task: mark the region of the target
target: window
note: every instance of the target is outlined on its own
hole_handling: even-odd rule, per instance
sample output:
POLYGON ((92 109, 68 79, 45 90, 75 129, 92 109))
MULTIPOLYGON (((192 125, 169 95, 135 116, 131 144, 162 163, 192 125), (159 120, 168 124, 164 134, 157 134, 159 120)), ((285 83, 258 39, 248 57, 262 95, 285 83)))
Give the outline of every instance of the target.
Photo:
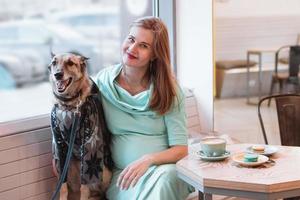
MULTIPOLYGON (((75 0, 71 2, 68 0, 55 0, 46 2, 42 0, 1 0, 0 5, 0 96, 0 135, 7 130, 9 126, 14 127, 18 122, 22 122, 28 128, 41 127, 49 124, 49 114, 52 107, 52 94, 47 73, 47 66, 50 61, 50 44, 55 53, 71 51, 78 52, 90 58, 89 71, 91 76, 103 68, 119 62, 120 60, 120 55, 115 53, 120 51, 121 42, 127 33, 129 24, 133 19, 147 15, 152 15, 152 0, 147 0, 148 8, 138 15, 133 15, 127 8, 124 0, 75 0), (59 13, 72 13, 72 18, 70 17, 60 21, 58 17, 59 13), (107 7, 111 8, 111 13, 107 13, 107 7), (30 127, 26 121, 31 120, 30 127), (99 14, 94 14, 95 9, 99 14)), ((10 131, 16 131, 13 127, 10 131)))
POLYGON ((46 42, 46 41, 50 36, 49 32, 48 31, 45 27, 41 26, 24 26, 19 28, 18 35, 19 42, 22 43, 22 42, 27 43, 37 44, 46 42))
POLYGON ((8 27, 4 29, 1 29, 0 27, 0 43, 12 42, 13 41, 17 39, 18 29, 17 29, 14 27, 8 27))
POLYGON ((100 14, 94 13, 96 14, 88 14, 80 16, 69 17, 65 19, 62 19, 63 22, 67 24, 68 23, 72 25, 73 26, 77 26, 84 25, 82 26, 93 25, 100 25, 98 24, 109 26, 115 25, 115 26, 119 24, 117 15, 111 14, 104 14, 98 13, 100 14))

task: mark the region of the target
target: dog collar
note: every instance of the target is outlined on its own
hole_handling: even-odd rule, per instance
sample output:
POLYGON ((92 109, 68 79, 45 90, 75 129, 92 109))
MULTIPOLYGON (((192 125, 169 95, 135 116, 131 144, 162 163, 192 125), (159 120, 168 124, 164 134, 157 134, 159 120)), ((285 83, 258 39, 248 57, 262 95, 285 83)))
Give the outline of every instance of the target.
POLYGON ((74 96, 69 98, 65 97, 58 96, 55 92, 53 92, 54 96, 58 99, 64 102, 68 102, 73 100, 79 97, 81 93, 81 91, 79 92, 74 96))

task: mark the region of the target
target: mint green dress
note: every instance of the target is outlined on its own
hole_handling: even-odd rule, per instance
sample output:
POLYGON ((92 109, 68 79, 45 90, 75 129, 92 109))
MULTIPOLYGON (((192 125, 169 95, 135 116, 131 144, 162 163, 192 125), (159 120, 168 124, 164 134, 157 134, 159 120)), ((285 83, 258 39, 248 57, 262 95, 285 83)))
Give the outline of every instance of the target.
POLYGON ((156 166, 151 166, 148 170, 139 180, 135 187, 131 187, 127 190, 120 190, 116 185, 117 180, 119 175, 124 168, 131 163, 146 154, 163 151, 174 145, 187 145, 186 122, 186 117, 184 107, 184 97, 182 91, 179 89, 179 98, 175 106, 166 114, 161 116, 150 110, 148 106, 151 95, 152 86, 147 90, 133 96, 117 84, 116 79, 122 68, 121 64, 104 69, 98 73, 94 80, 102 93, 102 101, 106 120, 108 127, 112 134, 112 155, 115 166, 111 183, 107 192, 107 197, 111 200, 181 200, 185 199, 192 190, 190 186, 177 177, 175 168, 175 164, 167 164, 156 166))

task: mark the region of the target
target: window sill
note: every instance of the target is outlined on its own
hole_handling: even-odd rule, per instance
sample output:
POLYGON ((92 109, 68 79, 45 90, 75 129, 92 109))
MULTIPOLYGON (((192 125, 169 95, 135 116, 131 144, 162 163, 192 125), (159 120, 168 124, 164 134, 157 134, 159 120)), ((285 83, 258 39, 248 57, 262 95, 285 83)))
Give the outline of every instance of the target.
POLYGON ((35 130, 38 129, 50 127, 50 114, 44 114, 46 115, 41 115, 33 117, 18 120, 2 123, 0 123, 0 137, 17 134, 22 132, 35 130))

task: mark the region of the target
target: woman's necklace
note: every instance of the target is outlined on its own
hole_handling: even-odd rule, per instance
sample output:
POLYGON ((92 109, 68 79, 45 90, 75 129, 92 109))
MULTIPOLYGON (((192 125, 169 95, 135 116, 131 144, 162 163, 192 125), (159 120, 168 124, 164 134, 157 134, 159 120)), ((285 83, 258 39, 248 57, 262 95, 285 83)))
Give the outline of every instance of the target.
POLYGON ((147 90, 147 87, 143 86, 143 79, 137 84, 133 85, 130 83, 128 75, 127 75, 125 67, 122 68, 124 82, 126 83, 124 90, 125 88, 131 95, 135 95, 143 91, 147 90))

